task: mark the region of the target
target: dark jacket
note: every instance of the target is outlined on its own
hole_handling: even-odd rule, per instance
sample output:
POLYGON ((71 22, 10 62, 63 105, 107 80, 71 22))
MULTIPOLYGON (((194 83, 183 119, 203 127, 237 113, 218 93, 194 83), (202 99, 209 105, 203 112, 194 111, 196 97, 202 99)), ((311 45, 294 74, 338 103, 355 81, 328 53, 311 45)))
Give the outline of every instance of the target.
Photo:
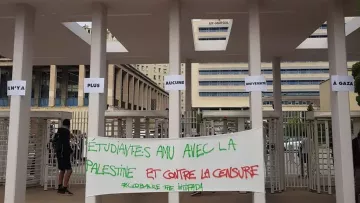
POLYGON ((352 144, 353 158, 353 162, 354 168, 360 168, 360 142, 359 137, 356 137, 356 138, 352 140, 352 144))
POLYGON ((63 157, 67 157, 70 156, 73 151, 70 144, 70 133, 69 129, 65 128, 61 127, 63 128, 59 128, 57 132, 59 134, 59 138, 58 143, 59 145, 57 149, 57 154, 63 157))

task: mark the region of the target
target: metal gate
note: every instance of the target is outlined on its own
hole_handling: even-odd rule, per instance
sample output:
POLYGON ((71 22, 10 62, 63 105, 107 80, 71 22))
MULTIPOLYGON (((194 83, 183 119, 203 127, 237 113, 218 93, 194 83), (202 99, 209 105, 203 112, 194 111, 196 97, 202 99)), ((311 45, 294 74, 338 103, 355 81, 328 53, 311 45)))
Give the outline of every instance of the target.
MULTIPOLYGON (((44 173, 44 159, 45 139, 47 132, 47 120, 42 118, 30 118, 30 124, 29 143, 28 148, 27 171, 27 178, 26 182, 27 186, 34 186, 43 185, 44 173)), ((1 118, 0 121, 0 185, 4 185, 6 180, 7 153, 8 145, 8 136, 9 120, 6 118, 1 118)))

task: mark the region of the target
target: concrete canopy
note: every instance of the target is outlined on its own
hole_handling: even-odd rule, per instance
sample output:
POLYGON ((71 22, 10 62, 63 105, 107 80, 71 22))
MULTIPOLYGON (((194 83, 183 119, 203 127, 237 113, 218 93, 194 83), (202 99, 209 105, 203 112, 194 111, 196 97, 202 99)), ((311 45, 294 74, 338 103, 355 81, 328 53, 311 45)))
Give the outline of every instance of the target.
MULTIPOLYGON (((181 33, 182 61, 188 58, 195 62, 248 62, 248 25, 247 0, 182 0, 181 23, 181 33), (195 52, 194 47, 191 19, 224 19, 233 19, 233 24, 228 45, 226 51, 206 52, 195 52)), ((92 0, 75 1, 71 0, 0 0, 0 54, 7 57, 12 58, 13 52, 15 3, 26 3, 34 7, 37 11, 34 50, 34 65, 41 65, 53 64, 57 65, 80 64, 88 64, 90 60, 90 44, 86 42, 68 29, 61 23, 70 22, 91 21, 92 6, 92 0)), ((129 1, 101 0, 108 8, 108 29, 125 47, 130 52, 124 53, 108 53, 108 63, 168 63, 169 37, 169 12, 168 5, 170 0, 135 0, 129 1)), ((296 47, 303 41, 327 19, 327 0, 308 0, 296 1, 280 0, 272 1, 264 0, 261 5, 261 29, 262 61, 270 61, 273 56, 284 56, 284 60, 305 60, 305 61, 326 59, 320 55, 316 58, 309 50, 295 51, 296 47)), ((356 0, 344 0, 345 16, 353 16, 356 12, 356 0)), ((358 52, 359 46, 349 46, 349 52, 358 52)), ((348 42, 354 38, 359 38, 350 36, 348 42)))

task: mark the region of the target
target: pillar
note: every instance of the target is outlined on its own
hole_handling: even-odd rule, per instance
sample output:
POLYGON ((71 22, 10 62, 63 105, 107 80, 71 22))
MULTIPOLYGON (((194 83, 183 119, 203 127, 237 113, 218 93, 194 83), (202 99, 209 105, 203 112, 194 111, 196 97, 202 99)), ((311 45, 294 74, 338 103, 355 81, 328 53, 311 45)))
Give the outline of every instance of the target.
POLYGON ((227 134, 228 132, 228 120, 227 119, 223 119, 223 134, 227 134))
POLYGON ((149 118, 145 118, 145 138, 150 138, 150 119, 149 118))
POLYGON ((126 118, 126 138, 133 138, 133 118, 126 118))
POLYGON ((40 102, 41 92, 41 72, 42 74, 41 70, 35 70, 34 73, 35 77, 34 84, 34 106, 39 106, 40 102))
POLYGON ((115 66, 113 65, 108 65, 108 79, 107 100, 107 104, 111 107, 115 106, 114 105, 114 95, 115 79, 115 66))
POLYGON ((138 117, 134 119, 135 123, 134 121, 134 138, 140 138, 140 131, 141 127, 140 118, 138 117))
MULTIPOLYGON (((179 0, 170 0, 169 27, 169 59, 170 75, 180 75, 181 71, 181 61, 180 54, 181 50, 180 45, 180 4, 179 0)), ((179 138, 181 133, 180 128, 180 112, 181 108, 180 103, 180 91, 169 91, 169 126, 172 126, 169 130, 169 138, 179 138)), ((172 192, 168 194, 168 203, 180 203, 179 196, 179 192, 172 192)))
MULTIPOLYGON (((276 125, 277 130, 278 134, 277 135, 277 143, 284 143, 283 117, 282 104, 282 99, 281 78, 281 59, 278 57, 274 57, 272 61, 273 75, 273 95, 274 111, 279 115, 278 122, 276 125)), ((280 188, 281 190, 285 190, 285 161, 284 148, 282 144, 278 144, 277 147, 277 151, 279 152, 280 180, 280 188)))
POLYGON ((122 94, 122 70, 123 69, 119 68, 118 69, 116 72, 116 77, 115 81, 116 79, 115 86, 115 98, 117 105, 121 107, 121 103, 123 95, 122 94))
POLYGON ((78 106, 84 106, 84 96, 85 98, 84 89, 84 80, 86 72, 85 67, 85 65, 79 65, 79 69, 78 82, 79 80, 78 85, 78 106))
MULTIPOLYGON (((260 22, 259 1, 257 0, 248 1, 249 17, 249 28, 248 32, 249 40, 248 44, 249 52, 248 50, 249 56, 249 70, 250 76, 257 76, 261 75, 261 58, 260 35, 260 22)), ((262 101, 262 91, 250 92, 250 116, 251 120, 252 128, 263 128, 262 101)), ((265 193, 253 193, 253 203, 265 203, 266 201, 265 197, 265 193)))
MULTIPOLYGON (((332 133, 334 145, 334 158, 336 193, 336 203, 355 203, 354 196, 355 198, 353 168, 353 160, 348 157, 352 157, 351 126, 350 121, 349 98, 348 92, 335 92, 331 91, 332 130, 332 133)), ((343 8, 343 0, 329 0, 328 21, 327 20, 328 29, 328 54, 330 70, 330 75, 338 75, 347 76, 346 42, 345 37, 345 26, 343 8)))
POLYGON ((9 131, 8 146, 5 189, 4 198, 4 202, 9 203, 25 203, 26 184, 27 174, 28 143, 29 139, 30 112, 30 108, 33 61, 33 37, 34 33, 35 11, 32 7, 24 4, 17 4, 16 8, 14 42, 13 69, 12 80, 26 80, 26 96, 11 96, 9 131))
POLYGON ((139 92, 139 110, 143 110, 144 108, 145 100, 144 102, 145 97, 144 99, 145 94, 144 89, 145 84, 142 82, 140 83, 139 92))
POLYGON ((191 75, 191 71, 192 65, 191 60, 188 59, 186 62, 185 73, 185 111, 192 111, 192 86, 191 75))
POLYGON ((50 73, 49 90, 49 107, 51 107, 55 106, 56 102, 56 98, 57 80, 57 69, 56 65, 51 65, 50 68, 50 73))
POLYGON ((240 132, 245 131, 245 119, 243 118, 237 118, 237 131, 240 132))
POLYGON ((134 97, 134 105, 135 105, 136 105, 136 109, 135 106, 134 107, 133 109, 136 110, 140 109, 139 108, 140 100, 139 102, 140 86, 139 82, 140 83, 139 79, 135 79, 134 82, 134 91, 133 89, 134 94, 133 99, 134 97))
POLYGON ((62 106, 66 106, 66 103, 68 95, 68 81, 69 79, 68 70, 64 65, 61 70, 62 71, 61 73, 62 77, 61 84, 61 104, 62 106))
POLYGON ((147 96, 147 110, 153 110, 151 109, 151 105, 152 95, 151 88, 152 87, 148 86, 148 90, 146 91, 148 91, 147 96))
MULTIPOLYGON (((92 29, 91 42, 90 75, 91 78, 104 78, 104 93, 91 93, 89 96, 89 104, 88 117, 90 118, 88 121, 88 138, 91 139, 91 137, 104 136, 105 134, 105 112, 106 108, 107 72, 106 49, 107 23, 107 8, 103 4, 99 3, 94 3, 92 6, 92 29)), ((95 196, 93 197, 86 197, 85 203, 101 203, 101 196, 95 196)))
POLYGON ((123 95, 122 101, 123 101, 125 105, 125 109, 128 109, 129 99, 129 75, 127 72, 124 77, 123 86, 123 93, 122 97, 123 95))
POLYGON ((134 76, 129 76, 129 84, 128 88, 129 87, 128 91, 129 99, 130 106, 129 109, 132 110, 133 110, 134 106, 134 94, 135 84, 135 80, 134 76))

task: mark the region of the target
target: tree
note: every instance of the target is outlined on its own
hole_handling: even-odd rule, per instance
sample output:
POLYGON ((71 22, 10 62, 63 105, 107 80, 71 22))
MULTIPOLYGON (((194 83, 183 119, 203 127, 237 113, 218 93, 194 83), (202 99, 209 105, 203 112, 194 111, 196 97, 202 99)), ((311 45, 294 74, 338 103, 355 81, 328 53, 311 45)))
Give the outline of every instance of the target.
POLYGON ((309 104, 308 108, 307 106, 307 111, 314 111, 313 105, 311 104, 309 104))
POLYGON ((354 87, 355 93, 359 94, 356 96, 356 100, 359 106, 360 106, 360 62, 355 63, 352 67, 352 75, 354 79, 354 87))

